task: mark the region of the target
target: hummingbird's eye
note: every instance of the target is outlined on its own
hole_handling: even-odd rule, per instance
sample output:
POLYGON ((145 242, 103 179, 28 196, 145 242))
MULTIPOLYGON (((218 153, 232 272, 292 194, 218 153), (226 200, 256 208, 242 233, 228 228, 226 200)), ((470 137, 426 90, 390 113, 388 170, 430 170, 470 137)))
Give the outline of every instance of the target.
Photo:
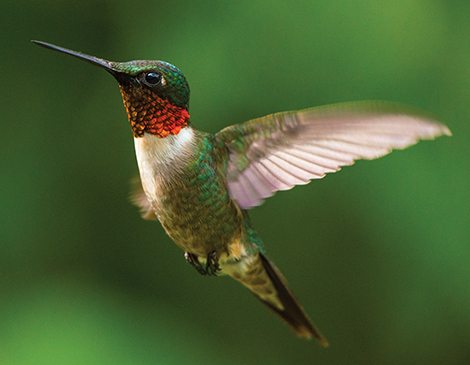
POLYGON ((162 76, 158 73, 153 71, 149 72, 147 72, 144 76, 144 82, 149 86, 154 87, 152 86, 157 86, 161 81, 162 80, 162 76))

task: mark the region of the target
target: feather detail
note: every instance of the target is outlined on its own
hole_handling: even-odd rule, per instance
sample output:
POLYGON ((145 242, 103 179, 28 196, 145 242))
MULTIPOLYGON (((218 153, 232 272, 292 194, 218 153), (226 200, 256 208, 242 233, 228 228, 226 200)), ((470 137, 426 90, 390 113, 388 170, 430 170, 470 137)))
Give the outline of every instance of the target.
POLYGON ((421 139, 433 139, 441 135, 451 135, 448 128, 427 115, 396 104, 384 102, 357 102, 332 105, 292 112, 277 113, 226 128, 215 135, 229 150, 229 162, 227 168, 227 185, 230 195, 242 209, 248 209, 259 204, 279 190, 287 190, 296 185, 306 184, 312 179, 322 178, 327 173, 338 171, 343 166, 351 165, 358 159, 374 159, 386 155, 394 149, 403 149, 416 143, 421 139))
POLYGON ((138 177, 133 178, 131 182, 132 185, 130 197, 131 202, 138 207, 142 218, 149 220, 158 220, 155 212, 147 198, 147 197, 142 187, 140 177, 136 176, 138 177))

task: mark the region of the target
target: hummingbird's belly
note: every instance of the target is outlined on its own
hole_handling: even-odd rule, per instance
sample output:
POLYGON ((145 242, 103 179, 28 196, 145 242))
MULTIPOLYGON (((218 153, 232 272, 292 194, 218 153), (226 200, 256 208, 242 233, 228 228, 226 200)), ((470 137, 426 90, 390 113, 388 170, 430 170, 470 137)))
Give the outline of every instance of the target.
POLYGON ((161 138, 146 134, 141 138, 135 138, 136 151, 143 188, 159 220, 171 238, 185 251, 205 258, 209 252, 216 251, 219 256, 229 251, 229 246, 234 242, 240 241, 243 220, 241 212, 229 196, 225 184, 225 162, 228 158, 226 149, 218 149, 213 135, 198 132, 189 127, 183 129, 178 135, 161 138))
POLYGON ((239 211, 229 197, 225 187, 218 184, 197 183, 197 177, 188 186, 183 189, 179 186, 174 186, 160 191, 160 193, 152 203, 158 218, 168 234, 176 244, 186 251, 204 257, 212 251, 216 251, 218 255, 229 252, 229 245, 240 239, 242 232, 241 218, 239 211))

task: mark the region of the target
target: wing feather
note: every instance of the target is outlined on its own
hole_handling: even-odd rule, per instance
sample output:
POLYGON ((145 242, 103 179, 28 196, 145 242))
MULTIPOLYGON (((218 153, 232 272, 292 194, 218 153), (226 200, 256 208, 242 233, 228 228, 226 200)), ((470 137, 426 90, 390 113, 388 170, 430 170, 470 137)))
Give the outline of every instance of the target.
POLYGON ((320 178, 324 177, 325 173, 324 172, 325 168, 317 165, 309 161, 300 158, 290 153, 289 154, 289 150, 281 150, 277 152, 276 151, 275 156, 278 156, 284 160, 297 168, 301 169, 308 174, 308 179, 316 178, 320 178))
POLYGON ((245 202, 254 202, 260 205, 262 197, 259 193, 255 188, 252 182, 246 174, 240 175, 239 180, 239 190, 243 192, 243 195, 241 195, 242 203, 240 204, 245 204, 245 202))
POLYGON ((292 159, 287 156, 282 155, 282 151, 275 151, 270 158, 270 159, 278 163, 279 166, 303 182, 308 183, 314 174, 297 165, 292 159))
POLYGON ((132 187, 130 197, 131 202, 139 208, 140 212, 142 218, 149 220, 157 220, 157 217, 153 208, 148 200, 141 183, 140 177, 136 177, 131 180, 132 187))
POLYGON ((427 115, 396 104, 384 102, 357 102, 338 104, 292 112, 277 113, 226 128, 216 134, 216 138, 228 148, 230 157, 227 169, 227 185, 230 195, 242 209, 248 209, 259 204, 279 190, 287 190, 296 185, 306 184, 312 179, 322 178, 326 173, 338 171, 343 166, 352 165, 357 159, 373 159, 386 155, 394 149, 403 149, 416 143, 421 139, 433 139, 441 135, 451 135, 448 128, 427 115))
MULTIPOLYGON (((287 149, 289 150, 284 149, 282 152, 299 160, 312 165, 315 170, 311 171, 319 174, 326 172, 333 172, 337 171, 337 166, 342 163, 340 160, 336 160, 329 158, 327 158, 309 153, 307 153, 299 149, 287 149)), ((323 173, 322 177, 325 175, 323 173)))
POLYGON ((272 195, 273 193, 276 189, 270 189, 270 183, 265 181, 261 175, 256 174, 253 167, 251 167, 246 169, 244 174, 251 184, 260 196, 264 196, 266 197, 272 195))
POLYGON ((274 187, 275 191, 282 190, 287 190, 291 189, 294 185, 293 184, 289 184, 279 179, 274 173, 274 172, 268 169, 264 166, 262 162, 253 162, 254 166, 255 166, 257 171, 259 171, 262 175, 266 177, 270 184, 274 187))

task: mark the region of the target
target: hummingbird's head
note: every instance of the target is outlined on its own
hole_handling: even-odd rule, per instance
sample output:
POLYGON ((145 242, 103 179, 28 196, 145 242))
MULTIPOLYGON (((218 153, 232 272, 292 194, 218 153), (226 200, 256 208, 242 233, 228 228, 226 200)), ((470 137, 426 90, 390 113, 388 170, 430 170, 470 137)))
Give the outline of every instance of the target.
POLYGON ((112 62, 39 41, 32 41, 38 45, 71 55, 103 68, 114 76, 119 84, 130 123, 135 137, 142 137, 145 132, 163 138, 171 134, 177 135, 181 129, 187 126, 189 122, 188 106, 189 102, 189 86, 184 76, 179 69, 168 63, 161 61, 146 61, 112 62))
POLYGON ((183 74, 175 67, 168 63, 160 61, 133 61, 124 63, 110 62, 111 72, 119 83, 124 103, 133 132, 135 137, 141 137, 144 132, 153 134, 162 138, 172 134, 178 134, 181 129, 188 125, 189 121, 188 107, 189 101, 189 86, 183 74))

